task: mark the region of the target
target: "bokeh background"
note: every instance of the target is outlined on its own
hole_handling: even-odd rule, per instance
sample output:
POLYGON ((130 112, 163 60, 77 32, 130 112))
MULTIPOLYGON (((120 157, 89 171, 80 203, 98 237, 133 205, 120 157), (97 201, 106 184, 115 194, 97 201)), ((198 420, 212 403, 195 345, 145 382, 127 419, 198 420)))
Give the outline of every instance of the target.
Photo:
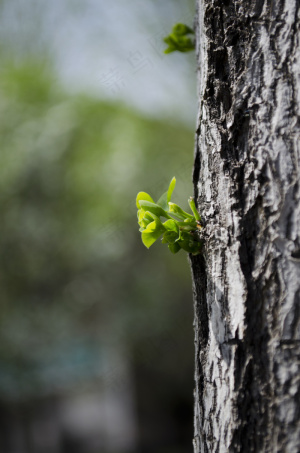
POLYGON ((0 234, 0 453, 192 453, 193 417, 193 327, 191 280, 186 253, 173 254, 157 243, 149 251, 142 245, 136 219, 135 196, 143 189, 156 198, 164 192, 173 176, 178 178, 173 200, 187 207, 187 199, 192 193, 191 180, 196 110, 195 65, 193 53, 164 55, 162 37, 168 34, 175 22, 194 23, 194 1, 85 0, 0 0, 0 140, 0 207, 1 211, 0 234))

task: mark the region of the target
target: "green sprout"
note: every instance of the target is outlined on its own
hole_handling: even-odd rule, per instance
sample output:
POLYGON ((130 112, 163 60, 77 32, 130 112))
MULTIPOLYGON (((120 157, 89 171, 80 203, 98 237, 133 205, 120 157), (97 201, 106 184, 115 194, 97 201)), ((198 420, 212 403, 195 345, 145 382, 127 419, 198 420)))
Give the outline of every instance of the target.
POLYGON ((174 176, 167 191, 159 199, 156 204, 149 194, 145 192, 139 192, 137 196, 136 203, 138 209, 137 213, 143 244, 148 248, 158 239, 162 236, 162 243, 166 243, 171 252, 175 254, 181 249, 194 255, 201 253, 202 243, 198 233, 202 229, 201 218, 196 208, 194 200, 191 196, 189 200, 189 205, 194 215, 188 213, 183 210, 176 204, 171 202, 171 197, 177 181, 174 176), (160 218, 167 219, 164 221, 160 218))
POLYGON ((163 52, 167 54, 173 52, 173 51, 186 52, 194 50, 195 46, 194 40, 190 39, 192 38, 187 35, 193 35, 194 31, 189 27, 180 23, 178 23, 173 26, 172 31, 168 36, 163 39, 166 44, 168 44, 168 48, 163 52))

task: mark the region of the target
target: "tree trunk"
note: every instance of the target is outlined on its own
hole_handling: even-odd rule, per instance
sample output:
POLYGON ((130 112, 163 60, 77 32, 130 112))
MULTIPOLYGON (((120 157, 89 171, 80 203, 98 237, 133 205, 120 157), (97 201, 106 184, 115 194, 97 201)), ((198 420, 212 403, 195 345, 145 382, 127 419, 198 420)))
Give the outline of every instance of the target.
POLYGON ((194 175, 195 194, 200 212, 206 223, 204 231, 205 242, 203 256, 190 257, 194 282, 196 359, 195 420, 194 452, 275 452, 300 453, 299 415, 300 411, 300 306, 300 192, 299 181, 300 147, 299 121, 300 73, 299 0, 198 0, 196 23, 199 90, 199 113, 196 138, 194 175))

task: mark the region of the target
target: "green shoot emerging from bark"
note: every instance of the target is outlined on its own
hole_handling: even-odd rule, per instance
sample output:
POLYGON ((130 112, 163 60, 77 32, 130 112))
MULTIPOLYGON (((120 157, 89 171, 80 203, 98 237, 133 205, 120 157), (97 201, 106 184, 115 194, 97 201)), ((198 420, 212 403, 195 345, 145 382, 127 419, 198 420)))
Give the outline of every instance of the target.
POLYGON ((189 35, 193 35, 194 31, 189 27, 180 23, 178 23, 173 26, 172 31, 168 36, 163 39, 168 46, 168 48, 163 52, 167 54, 173 52, 173 51, 186 52, 194 50, 195 46, 194 42, 189 35))
POLYGON ((176 181, 174 176, 169 186, 168 191, 163 194, 155 204, 150 195, 144 192, 139 192, 137 196, 136 203, 138 210, 138 220, 142 237, 143 244, 148 248, 158 239, 162 236, 162 243, 166 243, 172 253, 176 253, 182 249, 197 256, 201 251, 202 243, 198 235, 199 230, 202 228, 201 223, 201 218, 196 208, 193 197, 189 199, 189 205, 194 215, 188 213, 183 210, 176 204, 171 202, 171 196, 175 187, 176 181))

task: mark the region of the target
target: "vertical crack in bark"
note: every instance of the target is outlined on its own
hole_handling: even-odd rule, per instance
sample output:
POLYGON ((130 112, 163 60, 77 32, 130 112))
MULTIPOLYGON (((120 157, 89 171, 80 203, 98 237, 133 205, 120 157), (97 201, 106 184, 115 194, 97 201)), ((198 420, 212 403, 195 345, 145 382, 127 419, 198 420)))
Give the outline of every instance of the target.
POLYGON ((198 126, 195 136, 195 143, 194 160, 193 177, 194 193, 194 197, 197 209, 198 209, 198 198, 199 194, 198 187, 198 183, 200 175, 201 165, 200 155, 199 142, 200 126, 198 126))
POLYGON ((204 402, 205 386, 203 368, 205 365, 205 350, 208 340, 208 319, 206 295, 207 284, 206 273, 206 269, 204 257, 201 255, 194 256, 190 254, 189 257, 192 273, 194 305, 194 309, 195 345, 195 408, 195 439, 194 437, 195 450, 197 450, 199 441, 204 442, 204 452, 209 453, 209 452, 206 446, 206 433, 202 425, 204 418, 205 411, 204 402))
POLYGON ((206 271, 205 260, 203 255, 195 255, 197 256, 190 255, 190 262, 192 271, 194 300, 195 314, 199 323, 198 327, 199 331, 199 339, 200 347, 204 349, 207 344, 208 340, 208 317, 206 295, 206 271))

